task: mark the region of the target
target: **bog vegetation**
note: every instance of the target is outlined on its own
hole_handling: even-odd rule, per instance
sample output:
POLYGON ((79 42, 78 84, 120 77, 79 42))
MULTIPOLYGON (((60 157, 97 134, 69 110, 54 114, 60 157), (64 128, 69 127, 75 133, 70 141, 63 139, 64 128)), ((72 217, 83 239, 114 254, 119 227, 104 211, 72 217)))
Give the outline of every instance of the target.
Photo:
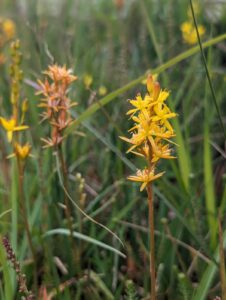
POLYGON ((224 248, 226 241, 225 221, 226 199, 225 171, 226 145, 225 99, 226 5, 221 1, 162 1, 146 0, 135 1, 112 0, 84 1, 78 0, 52 1, 4 0, 0 5, 0 162, 1 169, 0 186, 0 300, 27 299, 50 300, 93 299, 119 300, 152 299, 187 300, 226 299, 226 286, 224 248))

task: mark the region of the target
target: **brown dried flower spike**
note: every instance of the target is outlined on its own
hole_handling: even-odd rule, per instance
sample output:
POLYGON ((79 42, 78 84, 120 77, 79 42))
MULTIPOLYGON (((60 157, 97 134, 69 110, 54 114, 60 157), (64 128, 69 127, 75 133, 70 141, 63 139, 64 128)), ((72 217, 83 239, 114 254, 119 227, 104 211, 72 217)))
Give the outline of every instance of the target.
POLYGON ((64 66, 53 65, 49 66, 48 70, 43 72, 47 76, 44 82, 37 80, 40 87, 40 91, 36 94, 41 94, 44 96, 41 100, 41 104, 38 106, 47 109, 42 114, 42 121, 47 120, 51 126, 51 138, 46 139, 42 139, 45 143, 44 147, 48 147, 55 146, 61 143, 63 139, 63 133, 64 129, 70 125, 72 121, 70 114, 70 108, 78 104, 74 102, 72 104, 70 98, 68 97, 69 87, 77 78, 76 76, 72 75, 72 71, 64 66))

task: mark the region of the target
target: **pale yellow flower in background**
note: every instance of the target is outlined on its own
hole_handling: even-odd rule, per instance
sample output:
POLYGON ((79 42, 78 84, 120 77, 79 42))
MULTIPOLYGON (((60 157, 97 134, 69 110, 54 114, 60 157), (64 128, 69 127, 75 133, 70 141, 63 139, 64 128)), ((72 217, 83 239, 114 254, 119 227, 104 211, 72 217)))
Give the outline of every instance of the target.
MULTIPOLYGON (((199 15, 200 13, 200 6, 198 2, 193 1, 192 3, 194 12, 195 15, 199 15)), ((193 18, 190 6, 189 6, 187 10, 187 14, 188 18, 192 20, 193 18)))
MULTIPOLYGON (((198 39, 197 35, 196 30, 192 22, 191 21, 187 21, 183 23, 182 23, 180 28, 182 33, 183 40, 188 44, 192 45, 197 43, 198 39)), ((202 25, 198 25, 198 30, 200 37, 200 38, 204 35, 206 30, 204 26, 202 25)))
POLYGON ((10 19, 5 19, 2 23, 2 29, 7 39, 12 39, 15 35, 16 31, 16 27, 14 22, 10 19))
POLYGON ((13 133, 13 132, 18 131, 24 130, 29 128, 29 127, 24 125, 22 126, 16 126, 16 122, 14 118, 12 118, 8 120, 2 117, 0 117, 0 122, 3 128, 6 130, 7 134, 8 141, 10 142, 12 141, 13 133))
POLYGON ((89 89, 93 82, 93 77, 89 74, 85 74, 83 78, 84 86, 85 84, 86 89, 89 89))
POLYGON ((98 90, 98 94, 101 96, 103 96, 107 94, 107 92, 108 92, 106 87, 102 85, 101 85, 98 90))

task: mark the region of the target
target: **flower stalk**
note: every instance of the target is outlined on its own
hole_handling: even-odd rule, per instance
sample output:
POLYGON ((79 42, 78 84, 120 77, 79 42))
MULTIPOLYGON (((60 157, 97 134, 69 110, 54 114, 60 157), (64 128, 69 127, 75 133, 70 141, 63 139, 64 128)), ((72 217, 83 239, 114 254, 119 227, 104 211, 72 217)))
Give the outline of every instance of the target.
MULTIPOLYGON (((68 172, 62 149, 62 143, 64 139, 64 130, 69 127, 72 121, 70 113, 70 108, 78 104, 75 102, 71 103, 71 99, 67 96, 72 83, 77 80, 76 76, 72 75, 72 70, 68 69, 64 66, 55 65, 49 66, 47 70, 43 72, 46 76, 44 81, 38 80, 38 82, 40 89, 37 94, 42 95, 41 103, 38 106, 45 110, 41 113, 42 121, 46 121, 49 123, 51 130, 51 137, 41 139, 44 143, 43 148, 51 147, 55 149, 56 154, 59 160, 63 179, 64 189, 65 216, 67 220, 67 224, 70 231, 71 245, 74 245, 73 230, 73 225, 71 211, 71 206, 65 191, 68 191, 68 172)), ((77 264, 78 260, 75 247, 72 247, 72 255, 74 259, 75 267, 77 264)))
POLYGON ((150 229, 150 266, 151 288, 151 300, 156 300, 156 285, 155 262, 155 249, 154 226, 154 202, 152 186, 152 182, 162 176, 163 176, 164 172, 156 173, 157 165, 161 158, 168 159, 176 158, 171 153, 170 143, 174 143, 170 139, 175 136, 174 130, 170 123, 169 119, 176 117, 176 114, 170 110, 166 103, 169 93, 167 90, 162 90, 159 83, 155 80, 153 76, 149 75, 147 79, 147 92, 144 98, 139 93, 135 99, 129 100, 133 107, 127 113, 134 122, 134 126, 129 131, 132 137, 119 137, 130 144, 130 149, 126 152, 131 152, 136 155, 144 158, 146 162, 146 166, 142 169, 137 170, 136 175, 132 175, 128 177, 129 180, 141 183, 140 191, 143 191, 146 187, 148 198, 149 217, 150 229))
POLYGON ((15 157, 17 159, 19 198, 19 205, 21 213, 22 219, 27 237, 29 247, 32 255, 34 266, 34 284, 37 291, 37 263, 35 251, 32 240, 32 236, 29 223, 25 205, 24 184, 24 174, 27 157, 31 156, 31 147, 29 143, 21 144, 22 135, 21 137, 21 133, 26 130, 30 127, 24 124, 25 116, 28 109, 28 106, 26 98, 21 104, 20 98, 21 86, 23 79, 23 71, 21 70, 22 54, 20 51, 20 42, 21 41, 17 40, 11 43, 11 55, 12 61, 10 67, 11 91, 10 95, 11 111, 12 109, 11 117, 9 118, 0 117, 0 123, 6 132, 8 142, 12 145, 13 153, 6 158, 11 158, 15 157))

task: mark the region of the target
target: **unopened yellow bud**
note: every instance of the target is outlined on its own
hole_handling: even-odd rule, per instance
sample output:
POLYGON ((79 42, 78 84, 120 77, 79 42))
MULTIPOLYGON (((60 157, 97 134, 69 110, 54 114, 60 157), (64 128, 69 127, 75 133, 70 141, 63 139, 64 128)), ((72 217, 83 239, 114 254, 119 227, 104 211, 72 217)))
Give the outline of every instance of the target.
POLYGON ((154 82, 153 81, 153 76, 152 75, 148 75, 147 82, 147 89, 149 93, 152 93, 153 89, 154 82))
POLYGON ((28 111, 28 101, 26 98, 22 103, 22 112, 25 113, 28 111))
POLYGON ((155 81, 157 82, 154 82, 153 87, 153 95, 154 101, 157 100, 160 93, 160 86, 159 82, 155 81))

